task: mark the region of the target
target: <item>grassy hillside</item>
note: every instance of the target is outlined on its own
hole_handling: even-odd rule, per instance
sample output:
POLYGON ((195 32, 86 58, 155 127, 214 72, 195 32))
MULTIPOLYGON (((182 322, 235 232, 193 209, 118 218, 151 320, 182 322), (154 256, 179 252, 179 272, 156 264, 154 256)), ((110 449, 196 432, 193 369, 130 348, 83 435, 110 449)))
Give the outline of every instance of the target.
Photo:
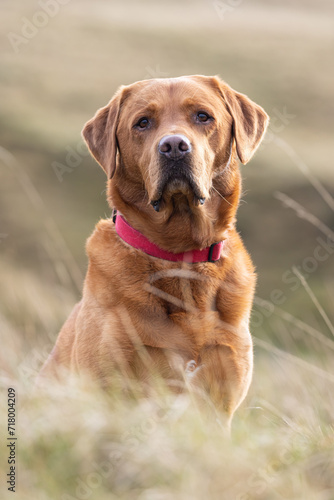
MULTIPOLYGON (((2 471, 7 471, 6 389, 13 385, 18 392, 19 487, 15 498, 48 500, 74 498, 163 500, 173 498, 334 500, 333 425, 333 291, 333 190, 332 159, 333 111, 332 29, 333 3, 328 0, 235 2, 205 0, 160 2, 149 0, 116 2, 79 0, 60 3, 50 0, 48 13, 40 7, 48 2, 1 1, 0 6, 0 62, 0 253, 1 397, 2 471), (245 189, 239 212, 238 227, 256 265, 259 278, 251 328, 256 342, 254 381, 249 396, 235 418, 231 442, 225 439, 218 425, 207 424, 187 398, 173 399, 162 390, 153 403, 138 396, 129 401, 119 392, 106 399, 98 391, 80 387, 50 389, 48 396, 31 393, 34 377, 53 344, 60 327, 80 295, 86 267, 84 244, 99 218, 111 215, 105 199, 105 175, 87 154, 79 135, 84 123, 109 100, 119 85, 142 79, 195 73, 216 74, 266 108, 272 121, 264 143, 250 164, 242 168, 245 189), (68 170, 60 179, 55 172, 55 162, 64 164, 68 170)), ((2 498, 11 498, 1 473, 2 498)))

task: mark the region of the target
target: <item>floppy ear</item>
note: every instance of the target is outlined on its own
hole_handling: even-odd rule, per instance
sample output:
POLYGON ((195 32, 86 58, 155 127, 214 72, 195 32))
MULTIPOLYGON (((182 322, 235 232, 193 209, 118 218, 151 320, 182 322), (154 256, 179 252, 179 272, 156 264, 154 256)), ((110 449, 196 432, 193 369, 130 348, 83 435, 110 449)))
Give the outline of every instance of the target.
POLYGON ((235 91, 224 82, 218 80, 220 89, 229 112, 233 119, 233 131, 236 143, 237 154, 241 162, 245 164, 251 159, 262 140, 267 128, 269 121, 269 117, 262 107, 256 104, 245 95, 235 91))
POLYGON ((108 180, 113 177, 116 167, 117 143, 116 133, 121 99, 122 89, 120 89, 108 104, 108 105, 98 110, 93 118, 86 123, 82 131, 82 135, 92 155, 97 161, 107 174, 108 180))

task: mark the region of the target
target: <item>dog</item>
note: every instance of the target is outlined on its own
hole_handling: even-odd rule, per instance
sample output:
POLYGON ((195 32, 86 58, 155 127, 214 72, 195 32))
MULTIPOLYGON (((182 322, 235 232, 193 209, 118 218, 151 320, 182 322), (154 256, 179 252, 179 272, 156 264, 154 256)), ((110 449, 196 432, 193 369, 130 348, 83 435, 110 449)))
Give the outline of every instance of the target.
POLYGON ((177 387, 187 386, 204 393, 229 426, 234 413, 247 394, 252 378, 253 353, 249 324, 256 278, 252 262, 235 227, 236 216, 241 190, 241 181, 238 158, 242 164, 247 164, 262 141, 269 119, 265 111, 246 96, 235 91, 218 77, 196 75, 175 78, 144 80, 120 88, 110 102, 85 124, 82 134, 92 155, 106 173, 108 202, 113 210, 113 217, 99 222, 86 245, 89 263, 81 301, 76 305, 60 332, 54 348, 41 372, 41 377, 57 375, 61 366, 74 373, 87 372, 107 387, 115 373, 138 380, 145 384, 156 374, 177 387))

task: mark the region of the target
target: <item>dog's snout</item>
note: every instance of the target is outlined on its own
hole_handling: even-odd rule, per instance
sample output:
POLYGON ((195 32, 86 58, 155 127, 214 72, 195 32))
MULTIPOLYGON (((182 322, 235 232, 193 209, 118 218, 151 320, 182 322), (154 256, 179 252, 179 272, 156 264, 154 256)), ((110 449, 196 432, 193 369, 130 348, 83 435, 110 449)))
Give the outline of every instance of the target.
POLYGON ((160 140, 158 148, 160 154, 168 158, 176 160, 181 158, 191 152, 191 144, 189 140, 186 136, 182 135, 175 134, 173 135, 169 135, 165 136, 160 140))

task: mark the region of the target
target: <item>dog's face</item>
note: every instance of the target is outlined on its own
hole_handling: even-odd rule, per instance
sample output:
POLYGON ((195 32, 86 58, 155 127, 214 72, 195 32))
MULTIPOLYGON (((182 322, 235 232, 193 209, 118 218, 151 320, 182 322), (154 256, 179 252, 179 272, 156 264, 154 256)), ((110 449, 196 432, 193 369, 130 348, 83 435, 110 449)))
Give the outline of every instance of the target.
POLYGON ((177 78, 146 80, 121 88, 107 106, 98 111, 94 118, 85 125, 83 135, 93 155, 107 173, 108 178, 117 184, 123 201, 134 206, 147 213, 150 209, 152 218, 155 211, 167 213, 169 219, 173 212, 185 212, 200 215, 203 205, 207 205, 212 219, 212 205, 220 182, 224 183, 224 197, 233 196, 233 186, 228 183, 229 170, 237 153, 242 163, 247 163, 259 145, 266 129, 268 118, 263 109, 243 95, 236 92, 216 77, 189 76, 177 78))
POLYGON ((117 133, 120 155, 124 167, 132 165, 132 174, 143 179, 149 202, 157 212, 169 202, 170 198, 178 194, 186 196, 190 205, 203 204, 209 196, 213 176, 227 164, 230 153, 232 119, 217 91, 205 79, 192 77, 178 79, 164 80, 153 80, 133 85, 124 102, 119 118, 117 133))

